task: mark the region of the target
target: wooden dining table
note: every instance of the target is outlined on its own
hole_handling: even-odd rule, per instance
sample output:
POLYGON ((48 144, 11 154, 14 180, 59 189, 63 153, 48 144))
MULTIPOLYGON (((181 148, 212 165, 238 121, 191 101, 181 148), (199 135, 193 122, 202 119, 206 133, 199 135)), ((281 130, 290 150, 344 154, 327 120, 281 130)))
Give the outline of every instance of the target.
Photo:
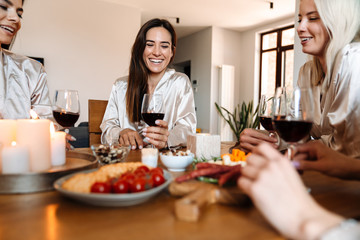
MULTIPOLYGON (((251 204, 236 206, 213 204, 207 206, 197 222, 180 221, 175 217, 174 204, 177 199, 166 190, 162 192, 143 204, 126 207, 102 207, 89 205, 66 197, 55 191, 24 194, 0 194, 0 240, 14 240, 18 239, 37 240, 108 239, 191 239, 201 240, 218 239, 284 239, 281 235, 268 223, 257 209, 251 204)), ((343 216, 357 218, 360 214, 360 181, 347 181, 329 177, 316 172, 305 172, 302 176, 305 185, 311 189, 311 195, 324 207, 343 216)), ((140 150, 130 151, 127 161, 141 161, 141 155, 140 150)), ((222 152, 226 151, 230 145, 222 144, 222 152)), ((75 151, 89 152, 89 149, 81 149, 75 151)), ((294 217, 290 215, 285 217, 289 218, 294 217)))

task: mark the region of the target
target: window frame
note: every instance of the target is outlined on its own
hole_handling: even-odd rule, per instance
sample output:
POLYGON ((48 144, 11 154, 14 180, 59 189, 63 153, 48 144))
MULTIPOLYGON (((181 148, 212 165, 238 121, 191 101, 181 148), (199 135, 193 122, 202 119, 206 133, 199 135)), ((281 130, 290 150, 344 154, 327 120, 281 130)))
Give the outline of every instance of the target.
POLYGON ((275 90, 276 88, 277 87, 282 86, 282 57, 283 53, 289 50, 293 50, 294 48, 294 44, 283 46, 282 45, 282 32, 289 29, 294 28, 295 31, 295 25, 293 24, 287 26, 271 30, 260 34, 260 61, 259 82, 259 100, 261 96, 262 86, 262 69, 263 67, 262 62, 263 58, 263 54, 267 52, 276 51, 276 60, 275 81, 275 90), (274 33, 277 32, 277 42, 276 47, 263 50, 263 40, 264 36, 270 34, 274 33))

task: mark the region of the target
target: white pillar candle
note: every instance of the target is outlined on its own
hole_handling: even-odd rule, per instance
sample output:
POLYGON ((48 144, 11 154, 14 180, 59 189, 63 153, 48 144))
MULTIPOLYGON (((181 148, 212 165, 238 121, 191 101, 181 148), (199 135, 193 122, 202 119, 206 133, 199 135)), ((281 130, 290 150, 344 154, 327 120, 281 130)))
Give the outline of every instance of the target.
POLYGON ((50 133, 51 131, 51 162, 52 166, 57 166, 64 165, 66 161, 66 154, 65 150, 66 150, 65 146, 66 142, 65 137, 66 137, 66 133, 61 131, 55 132, 55 128, 53 123, 51 121, 50 133))
POLYGON ((30 169, 29 164, 29 152, 27 148, 16 146, 16 142, 13 142, 12 146, 3 147, 2 152, 2 173, 5 174, 11 174, 24 173, 29 172, 30 169))
MULTIPOLYGON (((12 120, 6 119, 7 120, 1 119, 0 122, 0 147, 6 147, 11 146, 11 142, 16 140, 16 120, 12 120)), ((2 156, 0 153, 0 171, 1 173, 1 168, 2 156)))
POLYGON ((17 140, 18 146, 25 147, 29 149, 30 162, 30 170, 34 172, 44 171, 48 170, 51 166, 51 155, 50 132, 50 120, 46 119, 22 119, 17 121, 17 140))
POLYGON ((2 119, 1 121, 0 119, 0 143, 4 146, 11 146, 11 143, 16 140, 16 120, 6 120, 2 119))
POLYGON ((220 157, 221 146, 220 135, 202 134, 191 134, 193 135, 188 135, 187 140, 187 149, 191 151, 197 158, 201 158, 210 159, 214 157, 220 157))

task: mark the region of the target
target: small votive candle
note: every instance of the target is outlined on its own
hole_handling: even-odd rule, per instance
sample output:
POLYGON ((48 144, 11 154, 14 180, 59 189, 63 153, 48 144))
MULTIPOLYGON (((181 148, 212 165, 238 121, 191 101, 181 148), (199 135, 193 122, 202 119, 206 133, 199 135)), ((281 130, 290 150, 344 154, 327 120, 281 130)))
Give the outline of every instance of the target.
POLYGON ((157 167, 158 161, 158 149, 156 148, 143 148, 141 151, 141 155, 142 163, 148 166, 153 167, 157 167))
POLYGON ((10 174, 25 173, 30 171, 29 156, 29 152, 27 148, 23 147, 16 146, 16 142, 14 141, 13 141, 10 147, 3 147, 2 152, 2 173, 5 174, 10 174))
POLYGON ((64 165, 66 161, 66 151, 65 146, 66 142, 65 137, 66 137, 66 133, 61 131, 56 132, 55 129, 54 125, 51 121, 50 125, 51 139, 51 162, 52 166, 57 166, 64 165))

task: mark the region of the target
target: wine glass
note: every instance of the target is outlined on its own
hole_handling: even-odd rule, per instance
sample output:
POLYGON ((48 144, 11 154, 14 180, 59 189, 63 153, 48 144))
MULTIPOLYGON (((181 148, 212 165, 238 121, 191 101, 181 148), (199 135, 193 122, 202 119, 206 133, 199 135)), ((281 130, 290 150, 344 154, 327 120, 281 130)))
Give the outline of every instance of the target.
POLYGON ((266 95, 262 95, 260 100, 259 107, 259 114, 260 122, 263 128, 269 132, 269 136, 271 137, 275 137, 276 136, 276 132, 272 121, 272 113, 273 97, 269 98, 268 99, 266 95))
POLYGON ((312 127, 313 120, 314 116, 314 103, 311 88, 295 88, 289 98, 284 90, 285 89, 278 88, 275 95, 274 99, 273 116, 273 120, 276 131, 283 140, 289 143, 288 152, 288 157, 292 161, 294 152, 295 144, 299 141, 305 138, 309 133, 312 127))
POLYGON ((46 119, 53 120, 52 106, 51 105, 41 104, 35 104, 31 106, 31 108, 37 115, 39 119, 46 119))
MULTIPOLYGON (((163 103, 163 99, 161 94, 144 94, 143 98, 141 111, 142 117, 146 124, 150 126, 156 126, 155 121, 159 119, 163 120, 165 114, 164 112, 163 103)), ((154 147, 153 145, 150 146, 154 147)))
POLYGON ((53 108, 53 116, 57 123, 63 127, 65 128, 65 132, 67 133, 69 132, 68 128, 73 127, 76 122, 79 118, 80 111, 80 107, 78 91, 74 90, 56 90, 53 108))

